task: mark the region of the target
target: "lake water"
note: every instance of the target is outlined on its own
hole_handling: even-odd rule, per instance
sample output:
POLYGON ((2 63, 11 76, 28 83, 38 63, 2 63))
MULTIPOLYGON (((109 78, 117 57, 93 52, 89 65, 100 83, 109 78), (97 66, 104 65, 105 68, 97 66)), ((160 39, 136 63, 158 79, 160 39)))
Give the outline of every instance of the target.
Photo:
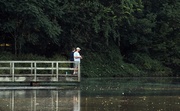
POLYGON ((46 88, 38 87, 42 89, 30 89, 26 87, 19 88, 11 87, 15 89, 3 87, 1 85, 0 96, 0 111, 180 111, 180 78, 96 78, 98 79, 93 78, 87 79, 83 78, 80 85, 72 88, 61 89, 52 87, 46 88))

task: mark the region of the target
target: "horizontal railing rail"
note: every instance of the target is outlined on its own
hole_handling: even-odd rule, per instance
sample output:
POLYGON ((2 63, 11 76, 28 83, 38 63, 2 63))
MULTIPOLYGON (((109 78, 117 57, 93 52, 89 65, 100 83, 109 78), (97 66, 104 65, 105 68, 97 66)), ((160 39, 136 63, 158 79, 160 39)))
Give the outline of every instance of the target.
POLYGON ((76 62, 72 61, 0 61, 0 77, 11 77, 11 81, 14 82, 15 80, 16 82, 15 77, 22 77, 27 76, 35 77, 31 80, 34 81, 40 81, 36 78, 39 77, 55 77, 56 80, 54 81, 59 81, 59 77, 64 77, 68 76, 77 77, 77 81, 80 82, 80 63, 78 63, 78 72, 77 76, 72 75, 68 74, 69 70, 71 72, 73 72, 74 68, 70 68, 70 64, 74 64, 76 62), (24 73, 22 75, 22 71, 25 70, 29 73, 28 74, 24 73), (43 71, 49 71, 48 73, 46 72, 46 74, 42 74, 43 71), (8 72, 10 73, 7 73, 8 72))

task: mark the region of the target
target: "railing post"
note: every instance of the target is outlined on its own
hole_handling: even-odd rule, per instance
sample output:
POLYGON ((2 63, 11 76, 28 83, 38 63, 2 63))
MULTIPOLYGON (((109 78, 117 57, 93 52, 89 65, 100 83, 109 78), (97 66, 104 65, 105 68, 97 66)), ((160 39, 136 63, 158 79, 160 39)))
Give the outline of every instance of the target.
POLYGON ((36 65, 37 65, 35 61, 34 62, 34 81, 38 80, 37 79, 36 75, 37 73, 36 65))
POLYGON ((52 67, 52 76, 53 74, 54 70, 53 72, 54 65, 54 62, 51 63, 52 67))
POLYGON ((78 64, 78 82, 80 82, 80 61, 78 64))
POLYGON ((58 69, 59 71, 58 67, 59 69, 58 63, 57 61, 56 64, 56 79, 58 82, 58 69))
POLYGON ((31 74, 33 74, 33 62, 31 62, 31 74))
POLYGON ((9 62, 10 67, 9 71, 10 69, 10 73, 12 76, 12 62, 9 62))
POLYGON ((12 63, 12 81, 14 82, 15 81, 14 74, 14 65, 15 65, 13 61, 12 63))

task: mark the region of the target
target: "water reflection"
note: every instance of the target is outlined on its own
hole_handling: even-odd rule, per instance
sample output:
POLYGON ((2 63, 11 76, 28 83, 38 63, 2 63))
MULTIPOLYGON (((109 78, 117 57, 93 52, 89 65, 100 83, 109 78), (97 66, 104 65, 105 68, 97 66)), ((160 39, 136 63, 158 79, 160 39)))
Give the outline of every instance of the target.
POLYGON ((84 79, 83 82, 84 83, 81 87, 81 111, 179 111, 180 107, 180 89, 179 78, 171 79, 173 78, 118 78, 101 78, 99 79, 84 79))
POLYGON ((0 91, 0 111, 80 111, 80 91, 78 90, 3 90, 5 91, 0 91))
POLYGON ((82 79, 81 85, 75 89, 67 89, 59 90, 61 89, 32 90, 28 89, 24 90, 10 90, 4 89, 6 88, 0 90, 0 111, 179 111, 180 107, 180 78, 174 78, 176 79, 170 78, 104 78, 96 79, 92 78, 90 79, 82 79))

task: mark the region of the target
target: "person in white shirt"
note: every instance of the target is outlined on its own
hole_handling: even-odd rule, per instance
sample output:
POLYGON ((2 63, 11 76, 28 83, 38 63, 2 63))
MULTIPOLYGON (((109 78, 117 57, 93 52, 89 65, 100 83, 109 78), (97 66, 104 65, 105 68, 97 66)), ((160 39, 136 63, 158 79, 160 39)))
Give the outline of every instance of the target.
POLYGON ((73 75, 78 73, 78 63, 80 63, 80 61, 82 58, 82 57, 79 52, 80 52, 81 49, 78 47, 77 47, 75 52, 74 53, 74 60, 75 62, 74 67, 75 69, 73 75))

